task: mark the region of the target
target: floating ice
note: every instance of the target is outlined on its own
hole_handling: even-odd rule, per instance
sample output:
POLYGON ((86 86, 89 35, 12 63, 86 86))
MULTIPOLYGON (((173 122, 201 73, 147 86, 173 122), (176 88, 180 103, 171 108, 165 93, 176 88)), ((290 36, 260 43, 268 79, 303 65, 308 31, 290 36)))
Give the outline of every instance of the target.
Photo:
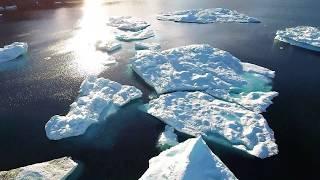
POLYGON ((128 41, 141 40, 150 38, 154 36, 154 34, 153 30, 152 30, 148 28, 142 30, 133 32, 129 31, 120 31, 116 32, 116 39, 117 39, 121 41, 128 41))
POLYGON ((156 51, 161 49, 161 48, 160 44, 156 43, 150 43, 136 42, 135 45, 135 49, 138 50, 149 50, 156 51))
POLYGON ((109 22, 107 24, 110 26, 116 27, 121 30, 135 31, 139 31, 146 28, 146 27, 150 26, 150 24, 143 20, 139 18, 128 16, 115 16, 109 18, 109 22))
POLYGON ((101 78, 97 78, 92 76, 86 79, 82 84, 79 92, 80 94, 76 102, 72 103, 70 106, 70 110, 67 115, 63 116, 57 115, 53 116, 47 123, 45 127, 46 133, 48 138, 52 140, 57 140, 73 136, 77 136, 85 133, 86 129, 92 124, 104 119, 113 111, 122 106, 126 104, 130 101, 142 97, 142 92, 138 89, 132 86, 122 85, 116 82, 107 79, 101 78))
POLYGON ((132 59, 131 66, 134 71, 148 84, 154 88, 158 94, 179 91, 206 91, 216 97, 240 103, 245 102, 245 107, 252 110, 264 110, 272 103, 271 100, 275 95, 268 94, 270 101, 266 99, 265 93, 271 90, 270 82, 271 83, 270 77, 274 77, 274 72, 265 68, 247 63, 241 63, 241 61, 227 52, 216 48, 213 48, 209 45, 190 45, 171 49, 160 52, 145 51, 137 53, 135 57, 132 59), (250 92, 255 92, 262 97, 255 96, 250 101, 246 101, 251 97, 250 92), (261 106, 259 102, 265 102, 261 106))
POLYGON ((246 109, 239 105, 217 99, 207 94, 200 92, 176 92, 162 95, 158 99, 154 99, 149 102, 147 112, 163 121, 177 130, 184 133, 195 136, 202 135, 209 139, 214 141, 217 138, 224 139, 233 146, 260 158, 265 158, 277 154, 278 151, 273 132, 262 115, 246 109))
POLYGON ((303 26, 297 26, 299 27, 289 28, 284 29, 286 30, 281 30, 277 31, 275 39, 281 41, 297 46, 311 50, 317 51, 320 52, 320 29, 316 28, 317 27, 303 26))
POLYGON ((257 19, 238 12, 234 10, 232 10, 221 8, 213 8, 209 9, 198 9, 186 10, 178 11, 170 13, 166 13, 158 15, 157 18, 158 20, 171 21, 179 22, 192 23, 214 23, 218 22, 227 23, 233 22, 242 23, 257 23, 261 22, 257 19))
POLYGON ((104 41, 98 41, 96 45, 96 48, 99 50, 103 51, 112 52, 121 48, 121 44, 114 41, 108 41, 102 42, 104 41))
POLYGON ((4 179, 13 180, 11 179, 20 180, 34 180, 32 179, 41 180, 60 180, 64 179, 77 167, 77 163, 71 160, 71 158, 65 157, 45 162, 31 165, 15 169, 8 171, 4 171, 0 172, 0 179, 4 179))
POLYGON ((237 179, 234 175, 220 159, 213 153, 202 139, 202 137, 190 139, 171 148, 161 153, 157 156, 149 160, 149 167, 147 171, 143 174, 140 180, 232 180, 237 179))
POLYGON ((20 56, 26 53, 27 53, 28 46, 27 43, 21 42, 14 42, 13 44, 7 45, 2 48, 0 48, 0 63, 8 61, 15 59, 20 56))
POLYGON ((167 125, 166 124, 164 132, 162 132, 160 136, 158 141, 158 145, 160 148, 161 149, 167 149, 178 144, 177 137, 177 136, 174 132, 174 128, 167 125))

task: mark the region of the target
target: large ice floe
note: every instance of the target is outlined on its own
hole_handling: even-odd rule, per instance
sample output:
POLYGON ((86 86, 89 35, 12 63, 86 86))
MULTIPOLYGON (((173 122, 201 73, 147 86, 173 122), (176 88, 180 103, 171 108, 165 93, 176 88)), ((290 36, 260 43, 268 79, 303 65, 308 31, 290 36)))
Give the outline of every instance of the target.
POLYGON ((174 132, 174 128, 168 125, 166 125, 165 128, 164 132, 161 133, 158 141, 158 147, 162 150, 169 148, 178 144, 177 136, 174 132))
POLYGON ((201 135, 210 140, 214 141, 218 139, 223 140, 234 147, 245 151, 259 158, 265 158, 277 154, 278 151, 273 132, 262 115, 246 109, 239 105, 225 101, 217 99, 210 95, 200 92, 175 92, 173 93, 165 94, 156 99, 151 100, 148 105, 148 113, 158 118, 179 131, 190 135, 197 136, 201 135))
POLYGON ((277 31, 275 39, 281 41, 297 46, 311 50, 320 52, 320 29, 316 28, 317 27, 303 26, 297 26, 299 27, 287 28, 285 30, 281 30, 277 31))
POLYGON ((68 175, 70 175, 73 170, 77 167, 77 163, 71 160, 71 158, 65 157, 45 162, 31 165, 15 169, 8 171, 4 171, 0 172, 0 179, 9 180, 35 180, 33 179, 40 180, 59 180, 66 179, 68 175))
POLYGON ((13 44, 7 45, 2 48, 0 48, 0 63, 8 61, 15 59, 20 56, 26 53, 27 53, 28 47, 27 43, 21 42, 14 42, 13 44))
POLYGON ((201 137, 190 139, 171 148, 161 153, 157 156, 149 160, 149 167, 145 173, 141 176, 140 180, 211 180, 232 180, 237 179, 234 175, 218 157, 213 153, 202 139, 201 137))
POLYGON ((70 110, 67 115, 63 116, 57 115, 53 116, 47 123, 45 127, 46 133, 48 138, 52 140, 57 140, 73 136, 77 136, 85 133, 86 129, 92 124, 105 119, 111 112, 116 110, 120 107, 126 104, 132 100, 142 97, 142 92, 138 89, 132 86, 122 85, 116 82, 107 79, 91 76, 86 79, 81 85, 79 93, 80 94, 76 101, 70 105, 70 110))
POLYGON ((216 22, 227 23, 233 22, 242 23, 256 23, 261 22, 257 19, 240 13, 234 10, 232 10, 221 8, 211 8, 209 9, 197 9, 185 10, 177 11, 169 13, 164 13, 157 16, 158 21, 159 20, 170 21, 180 22, 191 23, 204 23, 202 24, 211 23, 218 23, 216 22))
POLYGON ((108 23, 106 23, 110 26, 116 27, 121 30, 135 31, 139 31, 146 28, 146 27, 150 26, 150 24, 143 20, 139 18, 130 16, 112 16, 111 18, 110 16, 108 23))
POLYGON ((215 97, 240 104, 246 108, 258 112, 263 112, 272 103, 271 99, 279 94, 271 90, 271 78, 274 77, 274 71, 255 65, 248 63, 243 63, 237 58, 225 51, 203 44, 198 45, 192 45, 175 48, 159 52, 145 51, 137 53, 131 62, 131 67, 144 81, 155 89, 158 94, 180 91, 205 91, 215 97))

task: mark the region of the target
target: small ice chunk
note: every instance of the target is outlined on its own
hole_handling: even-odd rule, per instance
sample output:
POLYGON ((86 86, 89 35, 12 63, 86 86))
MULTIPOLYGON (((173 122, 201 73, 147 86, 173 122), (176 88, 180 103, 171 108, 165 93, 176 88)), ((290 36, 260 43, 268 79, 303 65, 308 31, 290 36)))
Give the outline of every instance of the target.
POLYGON ((67 178, 77 166, 78 164, 72 160, 68 157, 62 157, 64 158, 55 159, 47 162, 39 163, 19 168, 7 171, 0 171, 0 179, 4 179, 13 180, 11 179, 20 180, 34 180, 32 179, 41 180, 61 180, 67 178))
POLYGON ((0 48, 0 63, 8 61, 15 59, 20 56, 26 53, 27 53, 28 47, 27 43, 21 42, 14 42, 13 44, 7 45, 2 48, 0 48))
POLYGON ((232 10, 221 8, 212 8, 210 9, 196 9, 177 11, 174 12, 161 14, 157 16, 157 20, 170 21, 180 22, 191 23, 204 23, 202 24, 211 23, 229 23, 233 22, 242 23, 257 23, 261 22, 257 19, 238 12, 234 10, 232 10))
POLYGON ((145 21, 141 19, 136 17, 126 16, 114 16, 109 18, 109 22, 107 24, 110 26, 116 27, 121 30, 132 31, 139 31, 146 28, 147 27, 151 25, 145 21))
POLYGON ((140 42, 136 42, 135 45, 135 49, 138 50, 148 50, 157 51, 161 49, 161 48, 160 44, 156 43, 148 43, 140 42))
POLYGON ((199 137, 190 139, 171 148, 161 153, 157 156, 149 160, 149 167, 139 180, 233 180, 237 179, 235 176, 228 168, 209 148, 200 136, 199 137))
POLYGON ((285 30, 281 30, 277 31, 275 39, 293 45, 311 50, 320 52, 320 29, 316 28, 317 27, 305 26, 297 26, 299 27, 287 28, 285 30))
POLYGON ((177 136, 174 132, 174 128, 169 126, 170 125, 166 125, 165 128, 164 132, 162 132, 160 136, 158 141, 158 145, 162 150, 167 149, 178 144, 177 137, 177 136))
POLYGON ((150 38, 154 36, 154 33, 152 29, 148 28, 142 30, 133 32, 129 31, 120 31, 116 32, 116 39, 120 40, 121 41, 129 41, 142 40, 150 38))
POLYGON ((106 79, 102 78, 98 78, 91 76, 86 79, 81 85, 78 98, 75 102, 70 105, 70 110, 67 115, 63 116, 57 115, 53 116, 47 123, 45 127, 47 137, 52 140, 57 140, 73 136, 77 136, 85 133, 85 132, 90 125, 104 119, 113 111, 122 106, 126 104, 130 101, 142 97, 142 92, 138 89, 132 86, 122 85, 116 82, 106 79))
POLYGON ((113 41, 108 41, 102 42, 104 41, 98 41, 96 44, 96 48, 99 50, 103 51, 112 52, 121 48, 121 44, 117 42, 113 41))
POLYGON ((239 105, 217 99, 207 94, 200 92, 176 92, 162 95, 157 99, 151 100, 148 104, 148 113, 158 118, 167 124, 179 131, 190 135, 197 136, 202 135, 209 139, 214 141, 217 137, 220 139, 225 139, 228 143, 237 148, 245 151, 259 158, 265 158, 277 154, 278 152, 277 144, 275 142, 274 133, 262 115, 246 109, 239 105))

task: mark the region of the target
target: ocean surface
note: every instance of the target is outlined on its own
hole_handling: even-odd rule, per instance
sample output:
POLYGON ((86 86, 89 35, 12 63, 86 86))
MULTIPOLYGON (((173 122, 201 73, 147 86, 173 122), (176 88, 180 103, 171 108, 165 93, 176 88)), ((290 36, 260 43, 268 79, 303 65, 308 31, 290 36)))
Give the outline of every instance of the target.
MULTIPOLYGON (((157 119, 136 108, 147 102, 148 96, 155 92, 129 69, 127 64, 135 54, 134 43, 122 43, 122 49, 112 54, 118 63, 111 62, 108 66, 101 63, 110 56, 90 48, 96 40, 113 38, 112 32, 105 24, 108 16, 125 15, 141 17, 150 23, 157 36, 144 42, 159 42, 163 49, 198 43, 206 43, 229 52, 241 60, 263 66, 276 71, 276 75, 272 88, 280 93, 264 115, 274 132, 279 149, 278 155, 262 160, 218 144, 208 143, 211 148, 239 179, 318 179, 320 140, 320 53, 311 51, 274 41, 274 37, 277 30, 301 25, 320 26, 320 1, 316 0, 244 0, 240 1, 224 0, 137 0, 101 1, 88 0, 79 3, 75 2, 54 8, 21 12, 13 12, 0 16, 0 47, 18 40, 29 43, 29 54, 7 63, 0 64, 0 170, 6 170, 66 156, 70 156, 80 164, 79 168, 71 175, 70 179, 113 179, 122 180, 138 179, 148 167, 148 160, 160 152, 156 147, 157 139, 165 125, 157 119), (49 118, 56 114, 67 114, 70 105, 77 97, 80 84, 89 75, 96 75, 122 83, 135 86, 144 92, 144 97, 127 105, 104 122, 91 126, 85 135, 52 142, 46 138, 44 127, 49 118), (255 24, 220 23, 212 24, 194 24, 159 21, 155 19, 156 13, 194 8, 210 8, 213 7, 230 8, 260 19, 263 23, 255 24)), ((178 139, 182 141, 188 137, 181 134, 178 139)))

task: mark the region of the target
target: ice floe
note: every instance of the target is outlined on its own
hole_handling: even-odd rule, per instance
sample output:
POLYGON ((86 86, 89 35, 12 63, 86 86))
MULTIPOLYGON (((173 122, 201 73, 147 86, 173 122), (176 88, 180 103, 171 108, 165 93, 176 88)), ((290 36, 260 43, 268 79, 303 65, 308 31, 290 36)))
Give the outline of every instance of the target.
POLYGON ((166 125, 165 128, 164 132, 162 132, 159 138, 158 143, 158 147, 163 150, 163 149, 167 149, 178 144, 177 137, 177 136, 174 132, 174 128, 168 125, 166 125))
POLYGON ((135 49, 138 50, 148 50, 157 51, 161 49, 161 48, 160 44, 156 43, 148 43, 140 42, 136 42, 135 45, 135 49))
POLYGON ((117 39, 121 41, 129 41, 142 40, 150 38, 154 36, 154 33, 152 29, 148 28, 138 31, 133 31, 135 32, 129 31, 120 31, 116 32, 115 36, 116 38, 117 39))
POLYGON ((14 42, 13 44, 7 45, 2 48, 0 48, 0 63, 8 61, 15 59, 20 56, 26 53, 27 53, 28 47, 27 43, 21 42, 14 42))
POLYGON ((245 151, 260 158, 265 158, 277 154, 278 150, 275 140, 273 132, 262 115, 246 109, 239 105, 225 101, 217 99, 210 95, 200 92, 175 92, 173 93, 165 94, 156 99, 151 100, 148 104, 148 113, 158 118, 179 131, 190 135, 197 136, 201 135, 213 141, 218 138, 223 139, 234 147, 245 151))
POLYGON ((130 31, 139 31, 146 28, 146 27, 150 26, 150 24, 143 20, 139 18, 130 16, 112 16, 114 17, 110 17, 108 23, 106 23, 110 26, 116 27, 121 30, 130 31))
POLYGON ((121 48, 121 44, 117 42, 113 41, 98 41, 96 44, 96 48, 99 50, 103 51, 112 52, 121 48))
POLYGON ((243 63, 237 58, 225 51, 215 48, 213 48, 209 45, 201 44, 199 45, 192 45, 175 48, 159 52, 145 51, 137 53, 131 62, 131 67, 144 81, 155 89, 158 94, 179 91, 205 91, 218 98, 230 101, 241 103, 245 102, 245 107, 251 110, 260 110, 257 112, 262 112, 272 103, 271 100, 277 93, 272 94, 268 93, 271 89, 271 77, 274 77, 274 72, 265 68, 247 63, 243 63), (249 93, 255 93, 254 97, 249 93), (264 104, 258 104, 258 102, 264 102, 264 104), (261 94, 261 98, 256 96, 261 94), (246 101, 251 97, 251 101, 246 101))
POLYGON ((316 28, 317 27, 303 26, 297 26, 299 27, 287 28, 285 30, 281 30, 277 31, 275 39, 281 41, 297 46, 311 50, 320 52, 320 29, 316 28))
POLYGON ((66 179, 68 175, 70 175, 73 170, 77 167, 77 163, 71 160, 71 158, 65 157, 53 160, 47 162, 39 163, 19 168, 8 171, 4 171, 0 172, 0 179, 4 179, 13 180, 11 179, 20 180, 34 180, 32 179, 41 180, 59 180, 66 179))
POLYGON ((86 129, 92 124, 104 119, 113 111, 122 106, 126 104, 130 101, 142 97, 142 92, 138 89, 132 86, 122 85, 116 82, 107 79, 90 76, 82 83, 80 89, 79 94, 80 94, 76 101, 70 105, 70 111, 64 116, 56 115, 52 117, 47 123, 45 127, 46 133, 48 138, 52 140, 57 140, 73 136, 77 136, 85 133, 86 129))
POLYGON ((149 160, 149 167, 145 173, 141 176, 140 180, 207 180, 211 179, 218 180, 232 180, 237 179, 234 175, 220 159, 213 153, 202 139, 201 137, 190 139, 171 148, 161 153, 157 156, 149 160))
POLYGON ((157 16, 158 21, 159 20, 170 21, 180 22, 191 23, 214 23, 218 22, 225 23, 235 22, 240 23, 256 23, 261 22, 257 19, 240 13, 234 10, 232 10, 221 8, 212 8, 210 9, 198 9, 184 10, 168 13, 161 14, 157 16))

